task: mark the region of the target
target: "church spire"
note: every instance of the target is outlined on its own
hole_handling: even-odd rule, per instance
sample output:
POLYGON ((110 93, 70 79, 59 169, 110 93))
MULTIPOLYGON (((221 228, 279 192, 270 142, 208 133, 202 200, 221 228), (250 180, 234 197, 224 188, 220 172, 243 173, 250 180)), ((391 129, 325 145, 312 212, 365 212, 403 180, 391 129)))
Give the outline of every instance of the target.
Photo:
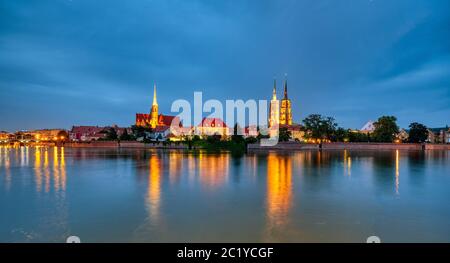
POLYGON ((287 74, 285 74, 284 87, 284 99, 288 99, 287 84, 287 74))
POLYGON ((276 93, 276 79, 274 79, 273 93, 272 100, 277 100, 276 93))
POLYGON ((157 105, 157 101, 156 88, 156 84, 155 82, 154 87, 153 101, 152 105, 157 105))

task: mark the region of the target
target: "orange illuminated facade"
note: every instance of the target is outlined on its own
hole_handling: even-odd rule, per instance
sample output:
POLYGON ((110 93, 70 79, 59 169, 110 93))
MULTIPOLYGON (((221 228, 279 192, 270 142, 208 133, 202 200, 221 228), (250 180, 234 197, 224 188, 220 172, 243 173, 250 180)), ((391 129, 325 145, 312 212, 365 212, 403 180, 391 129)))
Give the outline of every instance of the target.
POLYGON ((287 80, 285 80, 284 85, 284 96, 282 100, 281 99, 280 111, 280 115, 279 119, 280 125, 292 125, 292 115, 291 102, 289 98, 288 100, 287 84, 287 80))
POLYGON ((276 92, 276 81, 274 81, 273 93, 271 101, 269 107, 269 127, 272 127, 278 124, 281 126, 289 126, 293 125, 291 101, 288 97, 287 84, 287 79, 284 82, 284 94, 283 98, 280 103, 277 99, 276 92))
POLYGON ((158 107, 156 89, 156 84, 154 90, 152 106, 149 114, 145 113, 136 113, 136 119, 135 124, 136 126, 154 128, 162 126, 164 127, 167 126, 176 125, 181 128, 181 123, 179 117, 160 114, 158 112, 158 107))

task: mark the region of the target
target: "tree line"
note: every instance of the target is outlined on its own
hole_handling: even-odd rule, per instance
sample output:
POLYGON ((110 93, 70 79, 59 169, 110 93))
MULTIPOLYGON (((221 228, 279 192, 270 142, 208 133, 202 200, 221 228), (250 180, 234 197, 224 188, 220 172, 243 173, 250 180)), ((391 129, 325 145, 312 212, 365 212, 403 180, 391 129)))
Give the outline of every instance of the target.
MULTIPOLYGON (((399 127, 396 122, 397 118, 393 116, 381 116, 374 124, 374 131, 370 133, 365 133, 339 127, 334 118, 323 116, 319 114, 312 114, 303 120, 303 130, 305 133, 305 138, 320 141, 343 142, 387 142, 391 143, 397 140, 397 136, 400 131, 399 127)), ((415 122, 414 122, 409 125, 409 134, 408 139, 402 142, 421 143, 426 141, 428 137, 428 129, 425 125, 415 122)))

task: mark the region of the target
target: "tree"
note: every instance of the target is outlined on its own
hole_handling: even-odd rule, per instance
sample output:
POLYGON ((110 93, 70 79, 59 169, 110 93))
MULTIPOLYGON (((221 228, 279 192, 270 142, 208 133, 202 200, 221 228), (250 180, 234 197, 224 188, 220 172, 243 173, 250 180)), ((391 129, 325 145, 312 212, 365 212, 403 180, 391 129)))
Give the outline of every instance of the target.
POLYGON ((149 133, 151 133, 153 131, 150 127, 146 127, 133 125, 134 126, 131 126, 132 133, 135 138, 146 137, 146 132, 149 133))
POLYGON ((308 138, 323 140, 324 139, 331 139, 336 130, 337 124, 334 119, 335 118, 330 117, 326 117, 319 114, 312 114, 303 120, 305 132, 305 137, 308 138))
POLYGON ((112 127, 111 127, 107 130, 106 131, 106 135, 107 133, 106 138, 108 140, 116 140, 118 137, 116 130, 112 127))
POLYGON ((289 141, 290 138, 291 140, 291 132, 285 127, 279 129, 279 141, 283 142, 284 141, 289 141))
POLYGON ((210 144, 215 144, 220 142, 221 140, 221 135, 211 135, 207 137, 206 141, 210 144))
POLYGON ((409 133, 409 142, 414 143, 421 143, 426 141, 428 137, 428 130, 426 126, 422 124, 415 122, 414 122, 409 125, 410 130, 409 133))
POLYGON ((269 135, 269 129, 265 126, 262 127, 258 126, 257 127, 257 135, 256 137, 259 142, 262 138, 263 139, 271 137, 269 135))
POLYGON ((335 142, 343 142, 347 140, 348 140, 348 131, 341 127, 337 128, 332 136, 331 140, 335 142))
POLYGON ((392 116, 382 116, 374 123, 375 129, 373 133, 373 135, 376 141, 381 142, 393 142, 397 133, 399 132, 399 128, 397 124, 396 123, 396 117, 392 116))
POLYGON ((64 142, 69 140, 69 134, 64 130, 62 130, 58 132, 57 136, 58 140, 62 141, 63 142, 64 142))
POLYGON ((120 135, 119 139, 123 141, 127 141, 132 139, 130 135, 128 133, 127 129, 125 128, 123 133, 120 135))
POLYGON ((348 132, 348 136, 349 142, 369 142, 370 140, 369 134, 349 130, 348 132))
POLYGON ((252 144, 257 142, 258 141, 256 137, 251 136, 246 138, 245 137, 245 142, 248 144, 252 144))
POLYGON ((241 129, 237 123, 234 126, 233 131, 233 135, 231 137, 232 141, 238 143, 240 143, 244 141, 243 136, 239 133, 241 133, 240 130, 241 129))

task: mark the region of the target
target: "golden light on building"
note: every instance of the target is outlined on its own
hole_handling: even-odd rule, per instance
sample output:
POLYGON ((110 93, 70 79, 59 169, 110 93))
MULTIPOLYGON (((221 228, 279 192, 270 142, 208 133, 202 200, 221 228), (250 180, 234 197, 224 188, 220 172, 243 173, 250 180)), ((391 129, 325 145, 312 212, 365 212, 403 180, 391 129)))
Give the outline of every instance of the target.
POLYGON ((150 109, 150 113, 136 113, 135 125, 141 127, 149 127, 154 129, 158 127, 176 127, 174 126, 182 127, 181 119, 177 116, 171 116, 167 115, 159 114, 159 107, 157 101, 156 83, 154 84, 154 88, 152 105, 150 109))
POLYGON ((292 116, 291 101, 288 97, 287 84, 287 79, 285 79, 284 84, 284 95, 282 101, 281 99, 280 112, 280 116, 279 121, 280 125, 291 125, 293 124, 292 120, 292 116))
POLYGON ((156 84, 154 84, 154 89, 153 100, 150 115, 150 127, 155 129, 158 124, 158 107, 156 91, 156 84))

